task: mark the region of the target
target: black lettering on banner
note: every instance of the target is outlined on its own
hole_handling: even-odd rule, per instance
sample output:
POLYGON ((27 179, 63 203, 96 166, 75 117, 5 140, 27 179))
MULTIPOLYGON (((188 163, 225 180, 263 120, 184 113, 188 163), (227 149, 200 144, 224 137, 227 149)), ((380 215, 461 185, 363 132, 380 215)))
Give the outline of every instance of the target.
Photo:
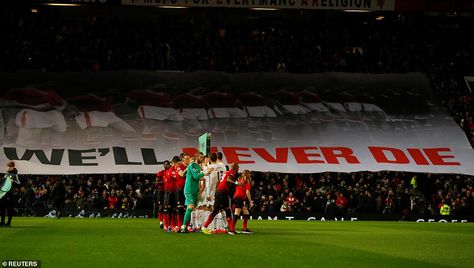
POLYGON ((153 148, 141 148, 141 151, 143 159, 144 165, 155 165, 162 164, 162 162, 158 162, 153 148))
POLYGON ((84 163, 83 160, 90 159, 96 159, 96 155, 86 156, 82 155, 85 153, 95 153, 97 149, 80 150, 76 150, 70 149, 68 150, 69 164, 71 166, 98 166, 98 163, 84 163))
POLYGON ((267 5, 268 4, 268 0, 259 0, 259 5, 267 5))
POLYGON ((250 5, 249 4, 248 0, 242 0, 242 5, 246 6, 250 5))
POLYGON ((217 0, 217 2, 216 2, 218 5, 222 5, 223 4, 222 0, 217 0))
POLYGON ((39 160, 41 164, 52 165, 60 165, 63 157, 64 151, 64 149, 52 149, 51 156, 50 160, 47 158, 45 152, 42 150, 26 150, 21 158, 19 158, 17 153, 17 149, 13 147, 4 147, 4 152, 6 157, 11 160, 24 160, 28 161, 31 160, 32 156, 35 155, 38 160, 39 160))
POLYGON ((100 153, 99 156, 104 156, 110 152, 110 148, 99 148, 98 151, 100 153))
POLYGON ((308 5, 308 1, 307 3, 308 0, 301 0, 301 6, 304 7, 302 6, 307 6, 308 5))
POLYGON ((323 7, 327 7, 327 0, 321 0, 321 6, 323 7))
POLYGON ((295 0, 289 0, 289 4, 290 6, 294 6, 296 4, 295 0))
POLYGON ((319 1, 320 0, 313 0, 312 3, 313 8, 315 6, 319 7, 320 6, 319 1))
POLYGON ((371 0, 364 0, 364 8, 370 8, 371 6, 371 0))
POLYGON ((341 0, 341 7, 347 7, 348 3, 348 0, 341 0))
POLYGON ((112 148, 115 160, 115 164, 120 165, 142 165, 142 163, 140 162, 129 162, 126 150, 124 147, 114 147, 112 148))
POLYGON ((360 8, 362 4, 362 0, 354 0, 354 3, 355 7, 360 8))

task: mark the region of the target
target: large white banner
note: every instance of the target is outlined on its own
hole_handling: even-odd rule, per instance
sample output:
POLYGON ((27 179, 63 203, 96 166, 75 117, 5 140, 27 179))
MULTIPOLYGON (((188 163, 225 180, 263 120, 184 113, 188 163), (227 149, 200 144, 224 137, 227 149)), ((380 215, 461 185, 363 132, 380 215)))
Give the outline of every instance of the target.
MULTIPOLYGON (((462 130, 437 102, 430 89, 426 77, 419 74, 393 75, 331 74, 299 75, 270 73, 226 75, 230 86, 219 90, 199 88, 191 93, 153 89, 145 89, 114 93, 123 95, 124 102, 111 102, 111 98, 86 95, 64 98, 56 92, 25 88, 12 89, 4 94, 0 102, 1 111, 0 162, 5 163, 9 160, 16 160, 19 171, 24 174, 132 173, 154 173, 162 168, 162 162, 182 152, 194 154, 198 147, 198 137, 207 131, 212 134, 211 150, 223 152, 225 163, 239 162, 241 169, 295 173, 374 171, 389 170, 420 172, 474 174, 474 152, 462 130)), ((200 78, 199 83, 205 86, 207 82, 221 81, 220 74, 209 73, 199 74, 164 74, 172 84, 200 78)))
POLYGON ((237 8, 265 8, 288 9, 310 9, 333 10, 358 10, 381 11, 393 11, 395 7, 395 0, 122 0, 122 5, 149 6, 185 7, 214 7, 237 8))

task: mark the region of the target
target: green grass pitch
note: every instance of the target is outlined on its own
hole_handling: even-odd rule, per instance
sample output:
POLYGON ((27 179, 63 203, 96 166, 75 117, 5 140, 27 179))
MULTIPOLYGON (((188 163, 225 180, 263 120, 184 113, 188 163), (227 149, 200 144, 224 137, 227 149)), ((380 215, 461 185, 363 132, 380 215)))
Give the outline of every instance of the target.
MULTIPOLYGON (((9 228, 0 227, 0 260, 41 260, 41 267, 166 267, 285 267, 289 268, 306 267, 474 267, 474 224, 470 223, 361 222, 275 221, 250 221, 249 226, 255 233, 251 235, 205 235, 201 233, 180 234, 162 232, 156 219, 86 219, 64 218, 60 219, 38 218, 14 218, 13 226, 9 228)), ((239 220, 237 227, 242 226, 239 220)))

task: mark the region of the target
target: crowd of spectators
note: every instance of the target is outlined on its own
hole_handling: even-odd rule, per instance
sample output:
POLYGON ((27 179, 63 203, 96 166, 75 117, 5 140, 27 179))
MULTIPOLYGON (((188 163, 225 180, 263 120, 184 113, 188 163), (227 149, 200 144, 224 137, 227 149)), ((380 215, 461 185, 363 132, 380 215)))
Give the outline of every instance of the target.
MULTIPOLYGON (((292 212, 311 212, 335 215, 348 215, 356 213, 375 214, 394 214, 406 216, 411 215, 439 215, 441 204, 447 204, 451 207, 452 215, 461 216, 474 215, 474 182, 472 177, 463 175, 415 174, 399 172, 376 172, 301 174, 286 174, 267 172, 254 172, 251 192, 255 201, 254 212, 261 213, 292 212)), ((64 178, 67 191, 65 209, 72 211, 89 210, 114 212, 119 211, 132 213, 138 210, 152 210, 157 208, 155 177, 153 174, 120 174, 110 175, 97 174, 93 175, 53 176, 22 176, 22 186, 15 190, 19 203, 20 212, 26 215, 34 213, 31 209, 40 208, 52 209, 50 194, 56 180, 64 178)))
POLYGON ((473 74, 473 45, 469 38, 472 28, 472 18, 441 18, 415 14, 385 14, 384 19, 371 14, 355 15, 338 12, 300 15, 288 13, 279 19, 262 17, 252 20, 250 14, 232 20, 232 12, 227 12, 229 19, 225 20, 213 18, 210 11, 201 15, 172 16, 164 14, 160 16, 114 16, 112 11, 108 16, 61 16, 53 12, 43 14, 44 9, 37 13, 6 14, 0 18, 4 41, 0 43, 0 67, 4 72, 25 69, 41 69, 47 71, 90 71, 132 69, 193 71, 198 70, 211 70, 231 72, 253 72, 264 71, 306 73, 338 71, 373 73, 393 73, 422 72, 427 74, 440 100, 449 110, 454 118, 465 131, 470 142, 474 147, 474 129, 472 92, 468 90, 462 76, 473 74))
POLYGON ((64 180, 66 188, 65 210, 91 210, 134 211, 138 209, 152 209, 156 193, 155 176, 151 174, 144 175, 124 174, 116 174, 114 175, 93 175, 87 176, 83 175, 71 176, 42 176, 22 175, 22 186, 15 190, 17 198, 21 208, 26 208, 22 213, 29 214, 33 214, 32 208, 52 208, 53 204, 51 194, 53 186, 57 180, 64 180))
POLYGON ((448 204, 452 209, 453 215, 472 215, 474 207, 473 183, 472 177, 457 175, 412 174, 401 172, 379 172, 375 173, 363 172, 351 173, 296 174, 254 173, 255 183, 253 190, 256 202, 256 209, 262 212, 291 211, 342 214, 364 213, 373 214, 401 214, 405 216, 413 214, 418 215, 439 215, 439 210, 442 204, 448 204))
MULTIPOLYGON (((474 105, 471 93, 463 82, 463 75, 473 75, 473 44, 469 37, 472 33, 472 19, 440 18, 403 14, 389 14, 383 19, 376 20, 374 15, 347 15, 322 13, 318 16, 278 20, 261 18, 257 20, 242 19, 237 22, 217 21, 201 16, 173 21, 146 17, 136 18, 117 18, 112 16, 79 18, 44 16, 40 12, 0 18, 3 40, 0 44, 0 70, 13 71, 24 69, 41 69, 45 71, 98 71, 123 69, 210 70, 233 72, 251 72, 264 71, 306 73, 336 71, 382 73, 422 72, 426 74, 439 98, 466 133, 470 142, 474 147, 474 105)), ((464 215, 474 212, 474 194, 472 177, 460 175, 418 175, 396 172, 360 173, 288 174, 254 172, 253 194, 256 202, 255 210, 262 212, 289 211, 305 211, 324 212, 333 209, 347 213, 361 212, 365 213, 438 214, 440 203, 447 202, 452 208, 453 214, 464 215), (416 188, 412 181, 418 181, 416 188)), ((124 209, 152 209, 154 201, 154 175, 119 174, 115 175, 66 176, 67 195, 66 208, 124 209)), ((50 207, 48 195, 55 180, 61 178, 52 176, 25 176, 18 194, 23 207, 50 207)))

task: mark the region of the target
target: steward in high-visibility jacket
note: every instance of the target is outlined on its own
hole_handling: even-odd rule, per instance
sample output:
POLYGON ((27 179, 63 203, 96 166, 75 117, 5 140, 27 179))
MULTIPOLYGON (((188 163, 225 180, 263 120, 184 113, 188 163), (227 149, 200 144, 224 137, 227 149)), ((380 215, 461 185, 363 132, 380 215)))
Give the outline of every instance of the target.
POLYGON ((440 209, 440 215, 450 215, 450 211, 451 209, 449 205, 445 204, 443 204, 440 209))

